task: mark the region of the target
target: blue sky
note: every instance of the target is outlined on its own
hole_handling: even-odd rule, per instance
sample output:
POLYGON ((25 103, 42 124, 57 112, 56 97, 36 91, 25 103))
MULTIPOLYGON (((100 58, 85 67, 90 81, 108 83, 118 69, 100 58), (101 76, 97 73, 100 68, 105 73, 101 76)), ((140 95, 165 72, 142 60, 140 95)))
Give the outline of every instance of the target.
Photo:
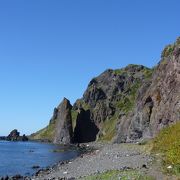
POLYGON ((174 0, 170 1, 162 0, 93 0, 52 0, 54 1, 46 0, 2 0, 0 3, 0 104, 0 135, 7 135, 11 129, 17 128, 22 133, 30 134, 47 125, 53 111, 53 108, 59 104, 63 97, 69 98, 72 103, 83 95, 83 93, 92 77, 96 76, 108 68, 120 68, 130 64, 142 64, 151 67, 159 62, 160 58, 160 54, 164 46, 174 41, 180 34, 180 28, 179 21, 180 13, 179 9, 180 5, 180 0, 174 0))

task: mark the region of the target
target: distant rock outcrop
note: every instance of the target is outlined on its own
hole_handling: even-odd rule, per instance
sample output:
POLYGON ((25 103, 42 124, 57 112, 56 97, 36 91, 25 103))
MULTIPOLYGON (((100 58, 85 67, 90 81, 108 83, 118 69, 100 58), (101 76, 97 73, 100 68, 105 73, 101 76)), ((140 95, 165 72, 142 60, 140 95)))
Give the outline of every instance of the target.
POLYGON ((19 133, 17 129, 14 129, 14 131, 13 129, 7 137, 4 137, 4 140, 11 141, 28 141, 28 137, 24 134, 23 136, 20 136, 20 131, 19 133))
POLYGON ((7 140, 12 141, 17 141, 20 136, 20 133, 16 130, 18 129, 14 129, 14 131, 13 129, 7 137, 7 140))
POLYGON ((69 101, 65 97, 59 106, 58 105, 57 111, 55 116, 56 120, 56 125, 55 134, 53 142, 59 144, 68 144, 72 143, 73 132, 72 125, 71 111, 72 107, 69 101))

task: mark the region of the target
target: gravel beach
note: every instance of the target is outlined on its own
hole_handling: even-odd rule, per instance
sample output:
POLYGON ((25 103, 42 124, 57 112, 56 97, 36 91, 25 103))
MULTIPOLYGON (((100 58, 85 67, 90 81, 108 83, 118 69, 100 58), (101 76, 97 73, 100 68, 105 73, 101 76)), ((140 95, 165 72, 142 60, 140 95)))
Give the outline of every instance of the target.
MULTIPOLYGON (((82 178, 86 176, 100 173, 104 172, 108 170, 136 170, 152 176, 156 179, 164 179, 164 176, 153 163, 154 162, 153 158, 142 150, 144 147, 136 144, 107 144, 92 143, 88 144, 84 145, 95 149, 93 152, 84 154, 77 158, 71 161, 63 163, 60 163, 53 167, 45 171, 41 171, 32 178, 38 180, 63 179, 77 179, 82 178)), ((167 177, 166 175, 166 179, 168 179, 167 177)))

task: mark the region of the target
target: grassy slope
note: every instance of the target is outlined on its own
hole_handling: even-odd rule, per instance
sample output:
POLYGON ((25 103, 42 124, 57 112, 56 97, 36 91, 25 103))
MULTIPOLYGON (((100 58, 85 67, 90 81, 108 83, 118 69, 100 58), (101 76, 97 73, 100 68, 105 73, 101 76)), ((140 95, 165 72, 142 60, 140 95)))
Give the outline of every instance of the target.
POLYGON ((35 133, 30 136, 30 139, 37 140, 46 140, 53 141, 53 139, 55 131, 55 127, 56 121, 52 121, 54 122, 50 122, 50 124, 46 127, 35 133))
POLYGON ((106 172, 95 175, 93 175, 81 178, 80 180, 120 180, 118 179, 124 180, 128 180, 132 179, 137 180, 153 180, 153 178, 151 177, 149 177, 134 170, 123 171, 113 170, 109 170, 111 171, 106 171, 106 172))
POLYGON ((72 122, 73 132, 74 130, 76 125, 76 121, 78 114, 78 112, 74 110, 71 110, 72 122))
POLYGON ((160 132, 154 139, 151 143, 152 147, 152 152, 159 153, 162 155, 163 163, 165 171, 171 173, 178 175, 180 175, 180 122, 177 122, 177 123, 173 125, 163 129, 160 132), (168 169, 167 167, 170 166, 172 166, 172 168, 168 169))

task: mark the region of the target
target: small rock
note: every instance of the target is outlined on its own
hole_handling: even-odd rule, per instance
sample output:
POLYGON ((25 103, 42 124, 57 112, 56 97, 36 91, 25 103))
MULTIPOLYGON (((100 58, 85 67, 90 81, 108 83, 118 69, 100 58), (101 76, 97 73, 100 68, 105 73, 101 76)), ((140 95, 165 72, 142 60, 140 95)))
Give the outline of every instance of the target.
POLYGON ((64 165, 65 164, 64 160, 63 162, 60 162, 60 165, 64 165))
POLYGON ((35 174, 35 176, 39 176, 41 172, 42 174, 43 170, 44 169, 39 169, 35 174))
POLYGON ((31 169, 37 169, 41 167, 37 165, 35 165, 31 167, 33 168, 31 169))
POLYGON ((12 177, 13 180, 24 179, 22 178, 24 177, 19 174, 16 175, 12 177))
POLYGON ((170 165, 166 168, 168 169, 172 169, 172 166, 170 165))
POLYGON ((7 176, 3 177, 1 177, 1 180, 9 180, 9 177, 7 176))
POLYGON ((125 166, 120 169, 122 170, 130 170, 131 168, 127 166, 125 166))
POLYGON ((4 179, 4 180, 8 180, 9 178, 7 175, 4 179))
POLYGON ((142 168, 146 168, 147 170, 147 166, 148 165, 144 164, 143 163, 142 168))

